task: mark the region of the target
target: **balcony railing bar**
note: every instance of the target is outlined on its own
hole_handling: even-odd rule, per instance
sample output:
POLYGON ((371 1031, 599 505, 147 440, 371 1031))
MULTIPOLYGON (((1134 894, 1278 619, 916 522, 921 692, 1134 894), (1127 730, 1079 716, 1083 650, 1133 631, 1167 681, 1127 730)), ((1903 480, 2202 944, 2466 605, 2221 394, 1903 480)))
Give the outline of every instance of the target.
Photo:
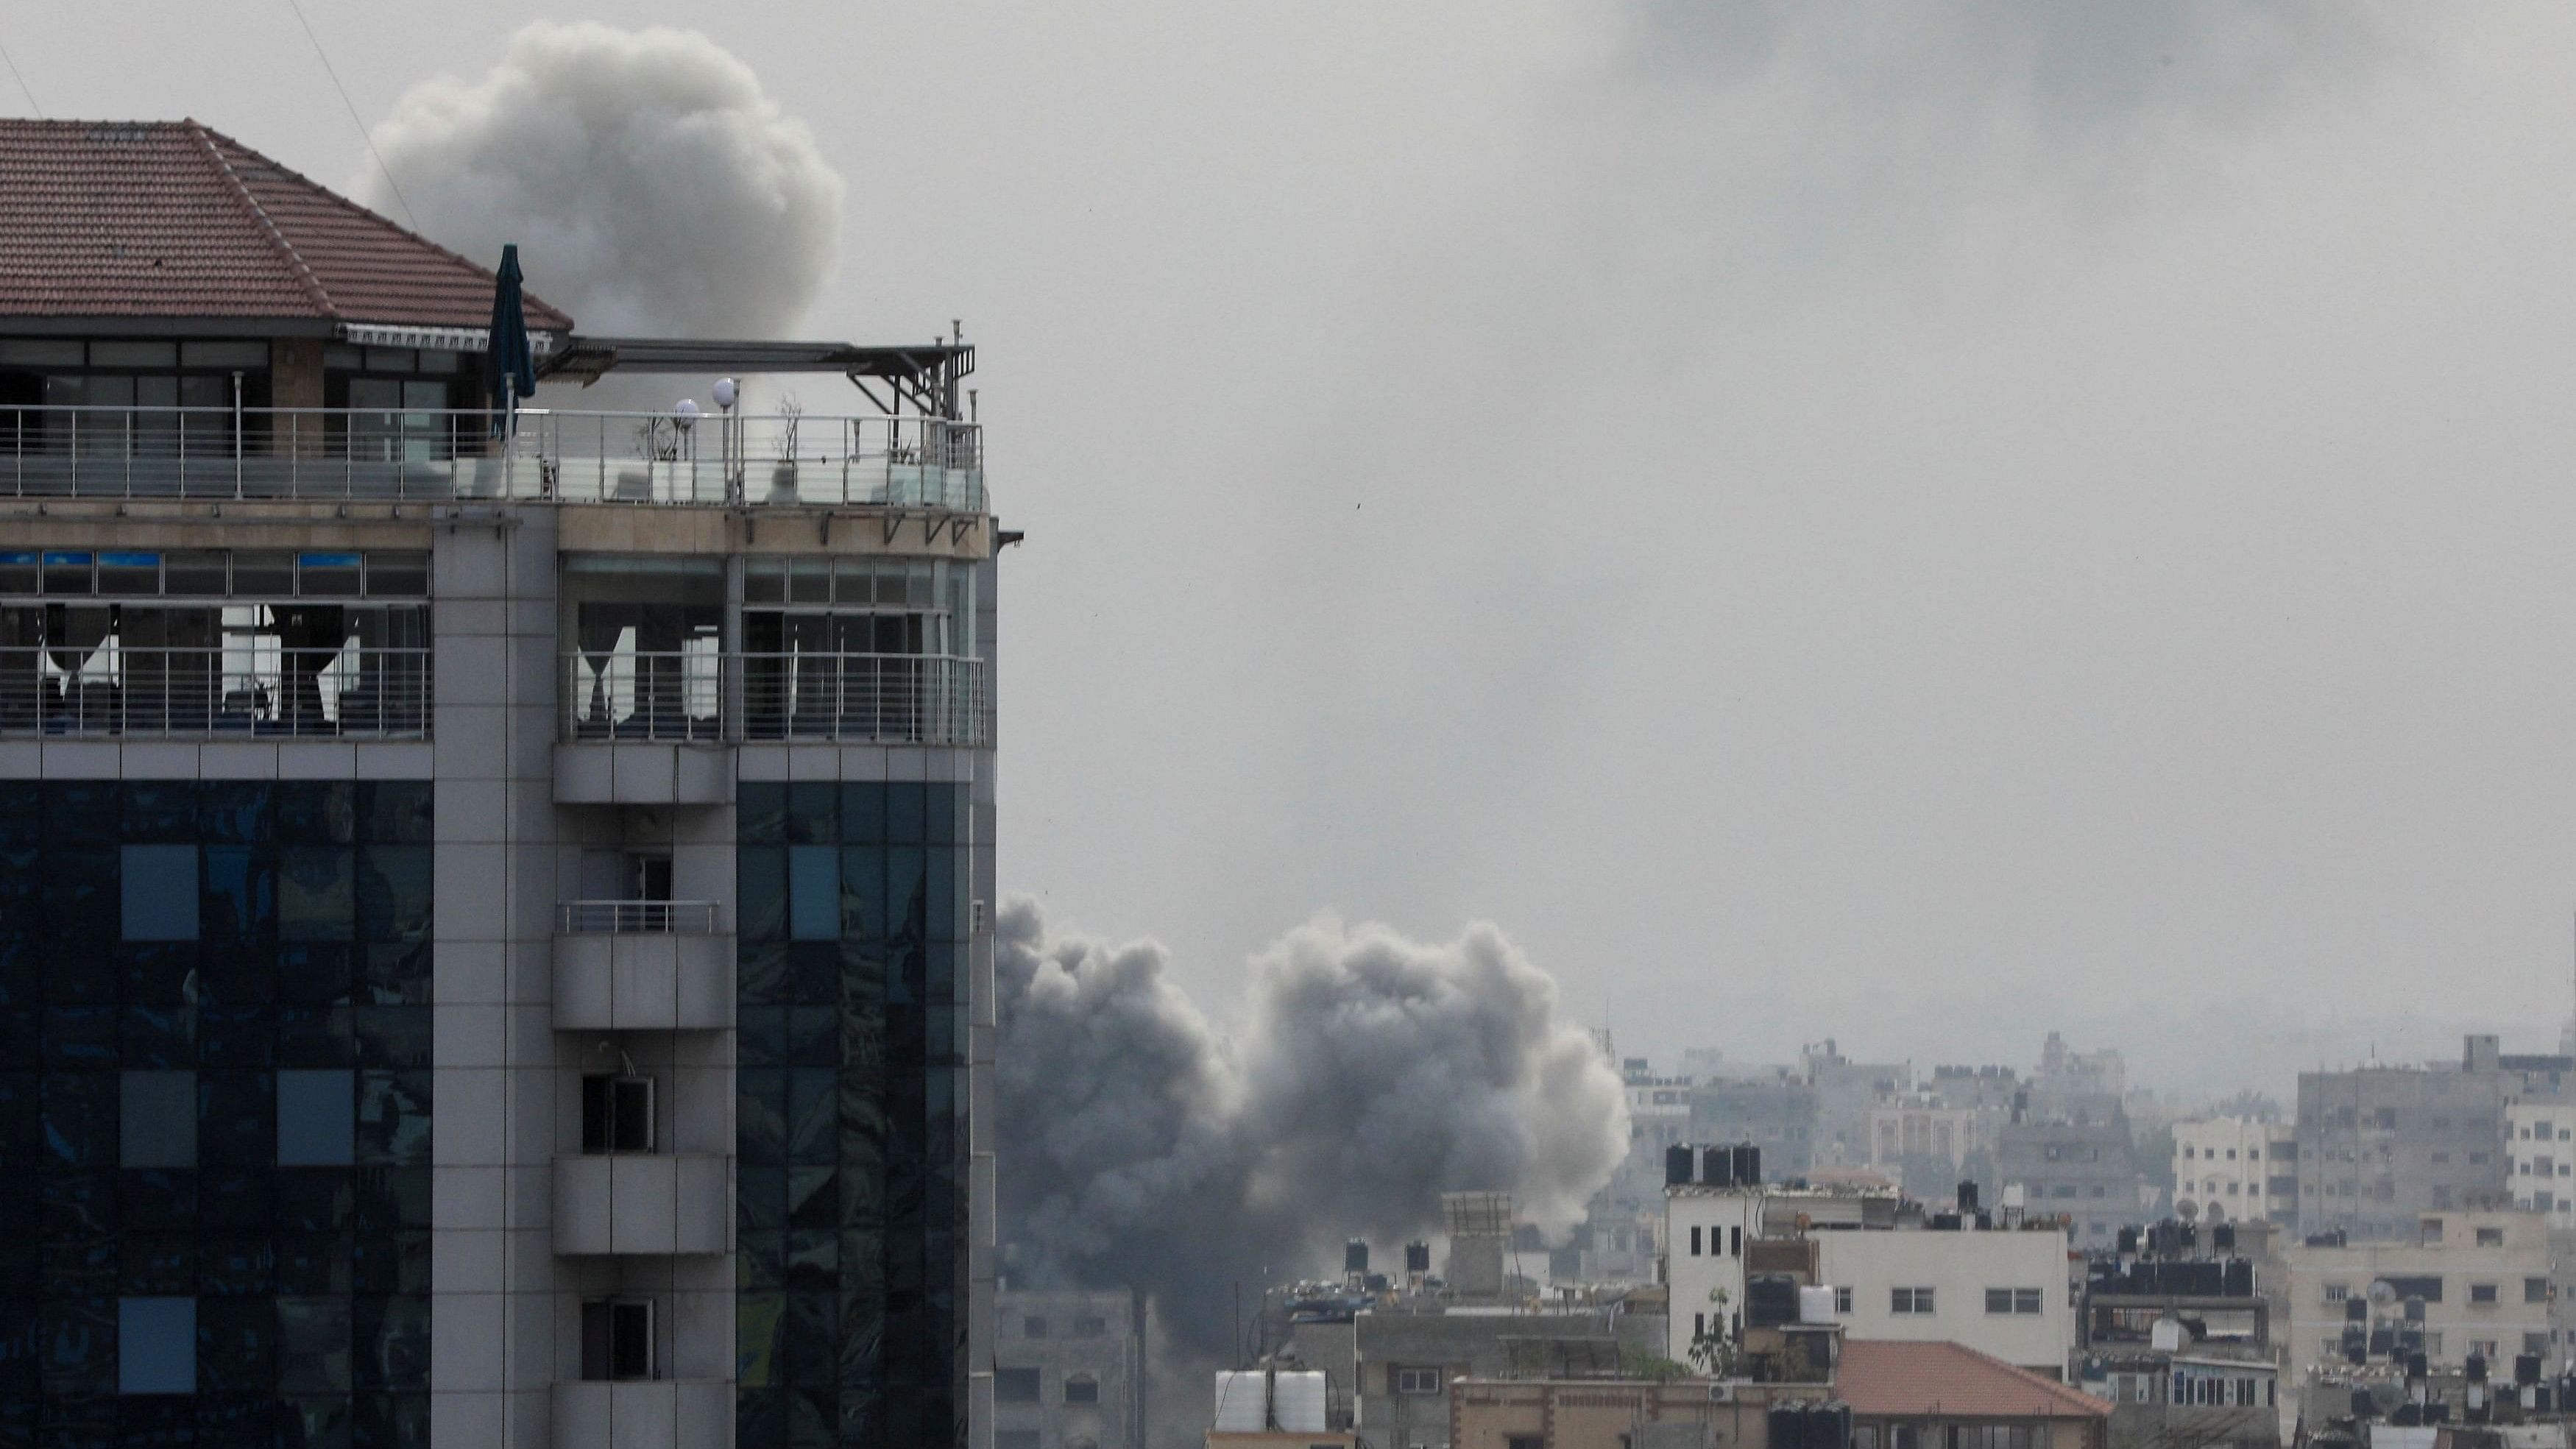
POLYGON ((512 434, 496 437, 496 414, 468 410, 244 409, 0 405, 0 477, 13 497, 410 500, 478 499, 651 504, 883 506, 980 513, 985 506, 980 428, 974 423, 916 416, 731 415, 520 410, 512 434))
POLYGON ((876 653, 752 652, 721 654, 711 650, 564 656, 564 739, 571 741, 680 741, 835 740, 989 748, 994 734, 988 667, 980 658, 876 653))
POLYGON ((192 647, 140 647, 121 645, 90 651, 17 645, 0 647, 0 733, 88 736, 199 736, 427 738, 432 700, 432 656, 428 648, 350 645, 324 648, 281 648, 246 644, 192 647))
POLYGON ((710 935, 718 933, 718 906, 706 901, 597 900, 569 900, 558 904, 558 933, 563 934, 651 934, 710 935))

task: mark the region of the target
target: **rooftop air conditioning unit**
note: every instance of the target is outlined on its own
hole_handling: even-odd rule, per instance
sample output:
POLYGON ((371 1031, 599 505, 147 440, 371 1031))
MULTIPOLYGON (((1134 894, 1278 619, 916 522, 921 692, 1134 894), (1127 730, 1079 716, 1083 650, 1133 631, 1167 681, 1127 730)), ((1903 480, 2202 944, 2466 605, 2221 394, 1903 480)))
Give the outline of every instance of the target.
POLYGON ((1729 1381, 1720 1380, 1711 1382, 1709 1386, 1709 1398, 1712 1403, 1733 1403, 1735 1395, 1735 1385, 1729 1381))

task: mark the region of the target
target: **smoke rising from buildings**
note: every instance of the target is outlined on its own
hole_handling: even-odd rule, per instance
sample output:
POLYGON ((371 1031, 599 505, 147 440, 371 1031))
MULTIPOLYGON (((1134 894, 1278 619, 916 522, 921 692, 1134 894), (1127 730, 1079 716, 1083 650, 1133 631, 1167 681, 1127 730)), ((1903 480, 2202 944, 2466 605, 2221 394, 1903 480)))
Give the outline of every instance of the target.
POLYGON ((1552 1231, 1570 1227, 1625 1152, 1629 1128, 1621 1082, 1585 1032, 1559 1015, 1556 984, 1491 925, 1477 924, 1449 943, 1417 943, 1385 927, 1318 918, 1282 936, 1254 961, 1241 1028, 1230 1039, 1171 982, 1161 946, 1049 936, 1038 907, 1016 899, 1000 914, 997 953, 1000 1203, 1016 1281, 1137 1286, 1155 1299, 1159 1320, 1185 1350, 1206 1352, 1226 1344, 1227 1289, 1331 1267, 1330 1248, 1352 1234, 1386 1245, 1435 1230, 1442 1191, 1507 1188, 1525 1217, 1552 1231))
MULTIPOLYGON (((601 25, 538 22, 519 31, 494 69, 471 84, 444 77, 413 87, 374 133, 375 144, 424 234, 489 266, 505 241, 520 243, 531 290, 571 312, 586 334, 778 337, 796 328, 838 262, 844 186, 805 125, 784 115, 748 66, 701 34, 658 27, 630 33, 601 25)), ((403 215, 379 174, 371 174, 363 197, 387 215, 403 215)))

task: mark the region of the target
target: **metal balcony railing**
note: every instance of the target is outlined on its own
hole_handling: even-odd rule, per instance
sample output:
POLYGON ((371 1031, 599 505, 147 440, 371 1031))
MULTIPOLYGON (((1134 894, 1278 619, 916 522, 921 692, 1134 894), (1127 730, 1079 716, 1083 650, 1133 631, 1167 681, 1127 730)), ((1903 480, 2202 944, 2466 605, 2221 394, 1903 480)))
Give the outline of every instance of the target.
POLYGON ((699 901, 599 900, 568 901, 559 903, 558 934, 656 934, 711 935, 717 933, 718 908, 714 902, 699 901))
POLYGON ((298 649, 245 644, 189 648, 112 646, 94 651, 0 645, 0 734, 99 736, 240 736, 427 738, 433 685, 430 649, 350 646, 298 649))
POLYGON ((981 513, 985 508, 980 428, 976 424, 924 417, 573 412, 521 408, 512 434, 498 437, 498 415, 482 411, 0 406, 0 488, 17 497, 438 500, 491 499, 647 504, 886 506, 981 513))
POLYGON ((798 740, 897 743, 989 748, 994 735, 988 667, 976 658, 858 653, 680 651, 564 657, 565 740, 700 742, 798 740))

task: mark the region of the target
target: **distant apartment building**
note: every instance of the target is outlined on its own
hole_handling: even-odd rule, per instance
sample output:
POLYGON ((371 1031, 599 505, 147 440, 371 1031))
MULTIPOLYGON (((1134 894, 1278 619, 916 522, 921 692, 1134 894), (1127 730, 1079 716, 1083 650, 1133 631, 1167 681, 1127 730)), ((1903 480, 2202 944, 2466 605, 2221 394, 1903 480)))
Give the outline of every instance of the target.
POLYGON ((1036 1292, 1006 1289, 996 1294, 994 1449, 1139 1449, 1143 1442, 1145 1388, 1144 1317, 1141 1299, 1130 1291, 1036 1292))
POLYGON ((2084 1390, 2112 1404, 2111 1449, 2163 1449, 2186 1444, 2202 1449, 2269 1449, 2281 1439, 2273 1303, 2256 1279, 2271 1235, 2262 1223, 2199 1225, 2165 1222, 2145 1232, 2147 1253, 2097 1254, 2088 1258, 2078 1317, 2078 1374, 2084 1390))
POLYGON ((2018 1184, 2028 1213, 2062 1215, 2070 1221, 2070 1240, 2079 1250, 2109 1247, 2120 1227, 2138 1220, 2146 1204, 2126 1118, 2112 1105, 2080 1120, 2024 1120, 2006 1124, 2000 1131, 1995 1151, 1996 1169, 2007 1193, 2018 1184))
POLYGON ((1668 1356, 1686 1362, 1693 1341, 1704 1333, 1737 1338, 1747 1326, 1748 1289, 1762 1274, 1786 1274, 1806 1287, 1833 1290, 1832 1323, 1850 1338, 1956 1341, 2053 1378, 2063 1374, 2073 1334, 2067 1287, 2067 1237, 2054 1226, 1933 1227, 1889 1190, 1690 1182, 1667 1186, 1668 1356))
MULTIPOLYGON (((1704 1379, 1607 1381, 1595 1378, 1546 1379, 1514 1376, 1462 1379, 1456 1387, 1449 1449, 1709 1449, 1769 1449, 1768 1419, 1773 1401, 1813 1397, 1813 1385, 1732 1383, 1719 1387, 1704 1379)), ((1415 1449, 1410 1445, 1390 1442, 1385 1449, 1415 1449)))
POLYGON ((1870 1150, 1867 1165, 1926 1201, 1945 1201, 1956 1182, 1971 1174, 1971 1164, 1986 1159, 1990 1150, 1989 1131, 2000 1124, 2000 1114, 1948 1105, 1931 1093, 1910 1093, 1882 1102, 1869 1113, 1870 1150))
POLYGON ((2067 1234, 2059 1228, 2019 1227, 1977 1231, 1972 1224, 1960 1230, 1833 1231, 1816 1233, 1819 1279, 1837 1293, 1837 1315, 1848 1340, 1957 1342, 2052 1380, 2063 1377, 2075 1334, 2067 1284, 2067 1234))
POLYGON ((2505 1118, 2509 1079, 2498 1058, 2473 1038, 2460 1066, 2373 1065, 2349 1070, 2300 1074, 2295 1131, 2299 1229, 2307 1235, 2340 1230, 2354 1237, 2382 1240, 2411 1239, 2422 1214, 2499 1205, 2511 1201, 2505 1118))
POLYGON ((2070 1048, 2059 1033, 2051 1031, 2045 1041, 2039 1071, 2028 1086, 2028 1111, 2042 1117, 2074 1115, 2079 1099, 2108 1098, 2116 1102, 2127 1094, 2123 1054, 2113 1048, 2081 1053, 2070 1048))
POLYGON ((1299 1362, 1328 1376, 1334 1426, 1352 1428, 1371 1449, 1451 1449, 1453 1387, 1467 1378, 1608 1378, 1627 1362, 1664 1355, 1666 1318, 1659 1312, 1633 1312, 1624 1304, 1533 1311, 1525 1307, 1480 1309, 1425 1302, 1360 1312, 1341 1322, 1297 1323, 1292 1344, 1299 1362))
POLYGON ((2233 1118, 2213 1118, 2173 1123, 2173 1172, 2177 1212, 2188 1206, 2208 1221, 2258 1217, 2271 1221, 2287 1221, 2297 1208, 2296 1133, 2292 1126, 2233 1118))
POLYGON ((1943 1064, 1935 1067, 1928 1081, 1920 1084, 1923 1090, 1949 1106, 2007 1115, 2018 1105, 2027 1105, 2022 1101, 2027 1085, 2010 1067, 1998 1065, 1943 1064))
POLYGON ((1646 1058, 1627 1058, 1623 1064, 1623 1076, 1630 1117, 1632 1147, 1660 1154, 1662 1148, 1687 1140, 1691 1136, 1692 1078, 1687 1075, 1658 1075, 1646 1058))
POLYGON ((1911 1090, 1911 1063, 1863 1063, 1844 1058, 1831 1038, 1802 1050, 1800 1072, 1814 1093, 1815 1109, 1813 1146, 1809 1156, 1809 1166, 1855 1167, 1869 1165, 1872 1158, 1871 1112, 1883 1101, 1911 1090))
POLYGON ((1774 1180, 1803 1174, 1815 1163, 1814 1150, 1818 1117, 1816 1088, 1788 1068, 1772 1068, 1760 1076, 1702 1079, 1691 1088, 1689 1138, 1698 1142, 1749 1142, 1762 1147, 1767 1173, 1774 1180))
POLYGON ((2509 1185, 2515 1208, 2539 1215, 2555 1229, 2576 1228, 2576 1105, 2547 1102, 2514 1102, 2506 1108, 2509 1185))
POLYGON ((2550 1352, 2553 1254, 2546 1224, 2534 1214, 2463 1211, 2421 1214, 2404 1242, 2290 1242, 2283 1251, 2288 1277, 2288 1368, 2300 1375, 2315 1367, 2386 1361, 2415 1333, 2430 1364, 2457 1367, 2471 1354, 2483 1355, 2490 1365, 2522 1353, 2550 1352))

